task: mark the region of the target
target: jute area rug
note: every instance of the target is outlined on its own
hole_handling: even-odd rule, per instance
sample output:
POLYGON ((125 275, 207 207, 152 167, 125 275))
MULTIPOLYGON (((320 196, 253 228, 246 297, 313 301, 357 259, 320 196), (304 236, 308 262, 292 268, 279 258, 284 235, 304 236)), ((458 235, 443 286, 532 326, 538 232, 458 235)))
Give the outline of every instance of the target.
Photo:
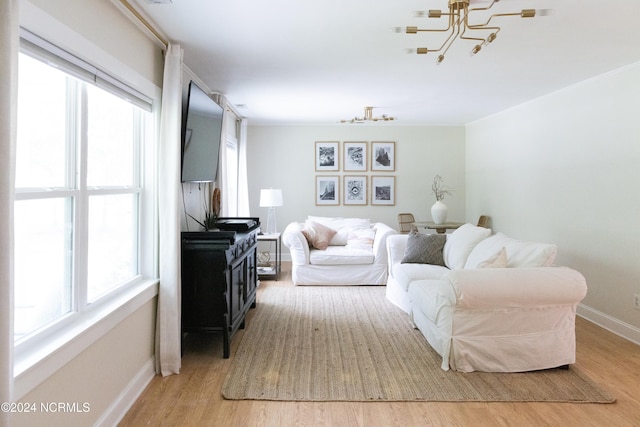
POLYGON ((406 314, 386 300, 384 286, 316 287, 273 286, 264 290, 232 362, 222 389, 223 396, 227 399, 281 400, 286 401, 529 401, 609 403, 616 400, 573 366, 568 370, 557 369, 525 373, 462 373, 440 370, 441 358, 429 345, 419 331, 413 328, 406 314))

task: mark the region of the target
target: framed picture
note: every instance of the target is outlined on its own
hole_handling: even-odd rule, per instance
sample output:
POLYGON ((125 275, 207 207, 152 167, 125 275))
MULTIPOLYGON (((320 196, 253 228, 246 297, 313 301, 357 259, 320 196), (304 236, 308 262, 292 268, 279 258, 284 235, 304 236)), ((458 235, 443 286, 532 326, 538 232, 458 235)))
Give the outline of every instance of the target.
POLYGON ((371 205, 395 205, 395 176, 371 176, 371 205))
POLYGON ((343 205, 367 205, 367 176, 343 176, 343 184, 344 196, 343 205))
POLYGON ((315 171, 339 171, 339 142, 315 142, 315 171))
POLYGON ((395 142, 371 142, 371 171, 395 171, 395 142))
POLYGON ((316 176, 316 205, 340 205, 339 192, 339 176, 316 176))
POLYGON ((343 142, 343 171, 367 171, 367 142, 343 142))

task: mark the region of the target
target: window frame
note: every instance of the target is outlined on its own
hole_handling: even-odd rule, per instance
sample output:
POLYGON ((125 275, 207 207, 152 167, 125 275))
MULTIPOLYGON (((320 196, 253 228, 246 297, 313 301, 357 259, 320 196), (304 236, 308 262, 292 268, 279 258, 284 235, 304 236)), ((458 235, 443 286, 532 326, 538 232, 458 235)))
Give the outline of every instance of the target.
MULTIPOLYGON (((136 181, 130 186, 80 188, 74 184, 73 188, 44 189, 40 188, 16 188, 14 201, 49 198, 69 197, 74 198, 85 197, 85 210, 92 195, 133 194, 137 199, 137 246, 138 274, 109 292, 89 302, 87 298, 88 285, 86 281, 76 290, 72 290, 71 310, 25 338, 14 342, 14 362, 15 394, 18 399, 39 384, 62 366, 91 345, 128 316, 158 295, 158 242, 157 231, 156 134, 159 112, 160 89, 152 85, 153 92, 150 97, 131 88, 113 75, 103 71, 21 28, 20 53, 42 60, 44 51, 46 63, 59 58, 61 63, 54 66, 78 78, 77 72, 68 72, 70 63, 72 71, 78 66, 93 73, 93 78, 79 78, 89 84, 93 84, 149 112, 135 127, 140 139, 135 153, 136 181)), ((74 276, 78 274, 76 268, 87 268, 88 224, 85 215, 84 224, 74 226, 74 252, 84 251, 84 267, 73 261, 74 276)), ((76 150, 67 150, 68 161, 87 161, 75 157, 76 150)), ((82 204, 75 202, 72 208, 76 216, 82 204)), ((80 153, 86 153, 86 137, 77 144, 85 144, 80 153)), ((74 218, 77 222, 81 215, 74 218)), ((86 107, 86 92, 84 98, 86 107)))

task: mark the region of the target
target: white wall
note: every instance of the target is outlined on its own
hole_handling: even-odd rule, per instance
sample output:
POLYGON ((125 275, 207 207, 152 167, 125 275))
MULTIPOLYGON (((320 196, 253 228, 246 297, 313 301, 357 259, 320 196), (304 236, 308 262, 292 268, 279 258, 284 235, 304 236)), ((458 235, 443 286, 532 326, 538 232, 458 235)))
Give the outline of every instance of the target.
POLYGON ((560 246, 556 264, 571 266, 585 275, 589 289, 583 313, 602 323, 612 323, 607 327, 624 329, 637 337, 640 324, 640 310, 633 310, 633 296, 640 293, 640 132, 640 65, 632 66, 579 84, 466 126, 466 173, 467 209, 469 216, 487 212, 492 218, 493 228, 517 238, 554 242, 560 246))
POLYGON ((130 387, 144 387, 148 380, 144 378, 135 379, 143 372, 148 371, 153 375, 152 356, 155 352, 155 322, 157 298, 153 299, 133 313, 75 358, 72 362, 65 365, 44 382, 22 398, 21 402, 36 403, 36 411, 29 413, 14 414, 11 426, 84 426, 95 425, 99 419, 106 420, 104 425, 111 425, 133 402, 139 391, 130 387), (59 402, 74 405, 72 410, 57 410, 55 404, 59 402), (43 410, 41 404, 45 404, 49 412, 43 410))
POLYGON ((259 194, 261 188, 279 188, 283 190, 284 206, 277 209, 277 229, 282 232, 289 222, 304 220, 308 215, 363 217, 386 223, 397 229, 397 214, 401 212, 413 212, 417 220, 431 220, 430 207, 436 201, 430 189, 434 175, 441 174, 449 186, 456 190, 454 197, 445 200, 449 208, 450 220, 466 220, 465 201, 464 129, 460 127, 404 127, 385 124, 375 125, 350 124, 330 126, 248 126, 248 160, 250 207, 252 215, 259 216, 265 226, 267 218, 267 208, 259 208, 259 194), (396 206, 372 206, 369 199, 368 206, 315 206, 315 179, 316 175, 367 175, 369 179, 373 175, 392 175, 396 177, 396 206), (369 141, 369 155, 371 141, 395 141, 396 172, 343 172, 341 167, 339 172, 315 172, 315 141, 340 141, 340 163, 342 163, 342 141, 369 141))

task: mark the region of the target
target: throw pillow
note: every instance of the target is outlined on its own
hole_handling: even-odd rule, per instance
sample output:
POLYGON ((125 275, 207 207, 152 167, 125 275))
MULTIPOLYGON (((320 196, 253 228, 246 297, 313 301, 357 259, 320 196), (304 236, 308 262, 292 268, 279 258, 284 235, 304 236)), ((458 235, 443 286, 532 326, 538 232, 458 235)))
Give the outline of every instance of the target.
POLYGON ((517 267, 521 268, 526 267, 547 267, 552 266, 557 254, 557 245, 551 244, 523 241, 514 241, 512 244, 507 246, 509 253, 509 267, 517 267))
POLYGON ((510 247, 511 244, 514 240, 499 232, 479 242, 473 249, 468 257, 464 267, 466 269, 474 269, 478 268, 480 263, 483 262, 499 253, 503 246, 511 257, 514 254, 510 247))
POLYGON ((332 238, 336 233, 336 231, 328 227, 318 223, 311 221, 306 221, 302 232, 311 247, 322 250, 326 250, 332 238))
POLYGON ((500 251, 493 256, 484 261, 479 263, 477 267, 480 268, 507 268, 507 252, 504 246, 500 251))
POLYGON ((468 223, 463 225, 451 233, 446 241, 443 253, 445 264, 449 269, 458 269, 464 267, 471 252, 477 244, 491 235, 491 229, 480 227, 468 223))
POLYGON ((552 266, 557 253, 557 245, 512 239, 499 231, 496 234, 485 239, 478 243, 468 257, 464 268, 469 269, 478 268, 480 262, 490 257, 490 254, 496 254, 503 246, 508 254, 508 268, 536 267, 543 267, 552 266))
POLYGON ((404 256, 401 263, 413 263, 428 264, 444 266, 443 253, 446 237, 444 234, 425 234, 412 230, 408 236, 404 256))

